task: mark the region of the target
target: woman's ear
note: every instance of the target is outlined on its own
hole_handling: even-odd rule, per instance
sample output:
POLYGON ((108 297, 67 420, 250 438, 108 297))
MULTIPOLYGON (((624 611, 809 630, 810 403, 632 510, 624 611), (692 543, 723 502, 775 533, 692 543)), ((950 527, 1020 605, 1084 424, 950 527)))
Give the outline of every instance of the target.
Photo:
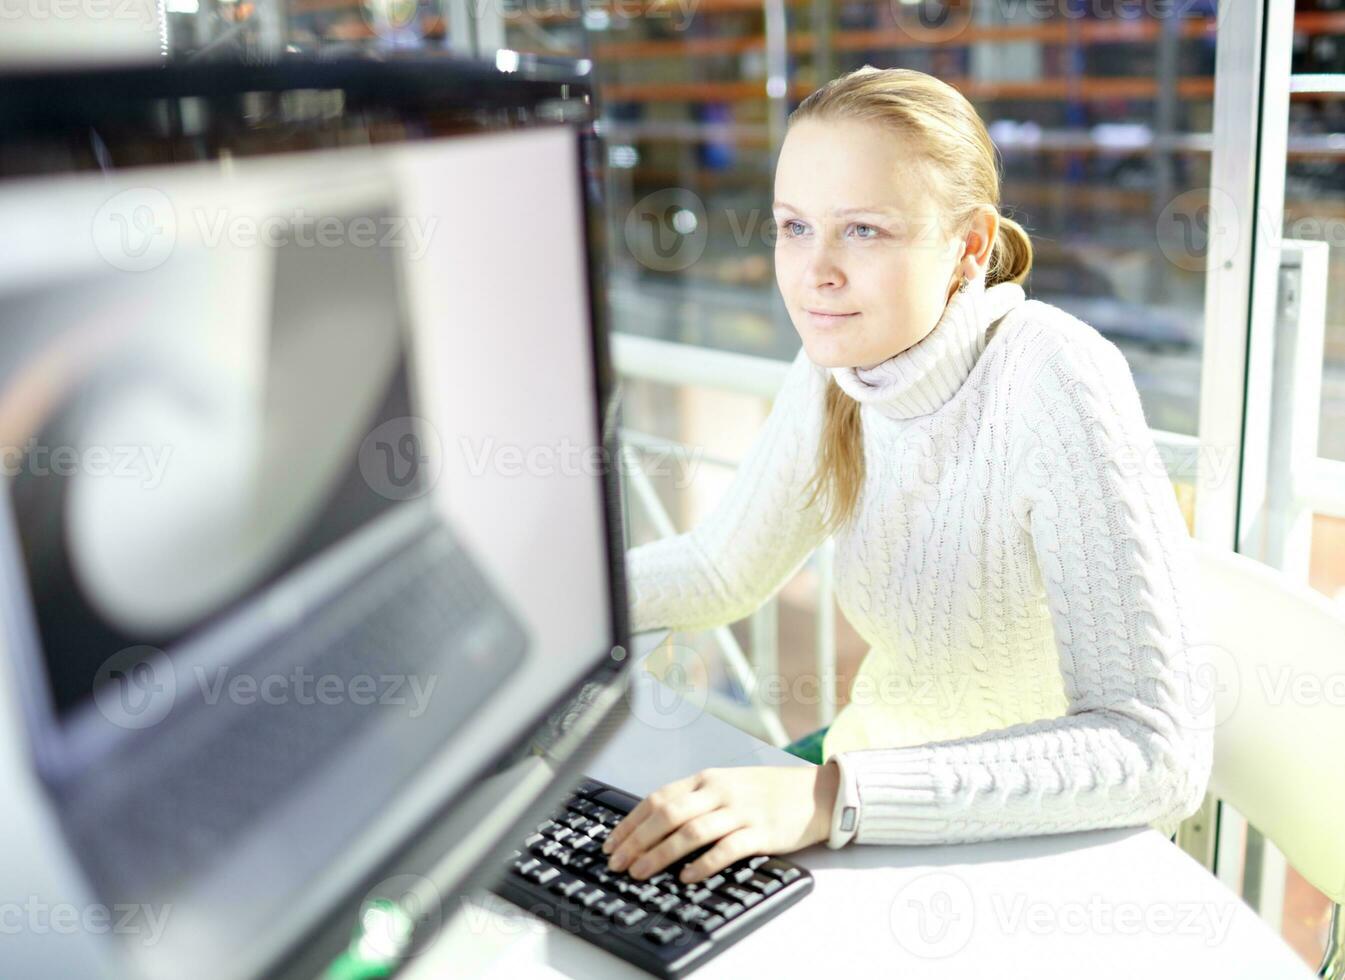
POLYGON ((987 204, 980 206, 972 219, 971 224, 965 239, 964 259, 976 269, 971 275, 979 275, 989 264, 998 232, 999 224, 999 215, 997 209, 987 204))

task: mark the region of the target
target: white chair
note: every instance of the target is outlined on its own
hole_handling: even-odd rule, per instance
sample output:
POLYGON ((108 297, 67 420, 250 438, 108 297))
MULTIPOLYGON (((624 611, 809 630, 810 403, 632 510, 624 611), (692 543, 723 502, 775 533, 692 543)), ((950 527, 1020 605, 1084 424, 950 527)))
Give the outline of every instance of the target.
POLYGON ((1345 611, 1321 594, 1248 557, 1193 541, 1200 584, 1201 640, 1211 653, 1217 679, 1214 758, 1209 793, 1228 802, 1282 852, 1290 865, 1333 902, 1326 952, 1317 975, 1335 980, 1345 978, 1345 764, 1345 611))

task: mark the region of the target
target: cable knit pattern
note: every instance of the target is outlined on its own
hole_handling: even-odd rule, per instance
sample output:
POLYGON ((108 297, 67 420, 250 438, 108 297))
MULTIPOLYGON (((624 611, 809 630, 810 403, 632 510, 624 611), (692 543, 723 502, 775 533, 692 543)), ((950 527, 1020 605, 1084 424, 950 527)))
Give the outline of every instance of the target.
POLYGON ((824 369, 797 354, 767 420, 727 492, 708 519, 686 533, 633 548, 626 554, 634 628, 706 629, 746 617, 792 576, 824 536, 817 509, 804 506, 804 487, 814 468, 828 378, 860 402, 866 474, 855 516, 836 534, 836 593, 839 606, 870 648, 824 743, 823 758, 835 758, 860 791, 857 843, 939 843, 1148 824, 1168 836, 1202 801, 1212 761, 1213 703, 1188 596, 1194 580, 1187 531, 1147 426, 1127 362, 1113 343, 1060 308, 1024 298, 1021 286, 977 281, 953 297, 935 328, 920 343, 869 369, 824 369))

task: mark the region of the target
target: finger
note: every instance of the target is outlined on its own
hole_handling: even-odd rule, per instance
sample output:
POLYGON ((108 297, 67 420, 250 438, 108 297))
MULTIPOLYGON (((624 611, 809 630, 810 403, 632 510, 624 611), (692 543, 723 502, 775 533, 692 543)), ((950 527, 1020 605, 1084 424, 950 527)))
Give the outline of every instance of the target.
POLYGON ((735 831, 743 825, 742 811, 731 808, 723 807, 704 814, 684 824, 641 857, 631 867, 629 875, 637 879, 657 874, 669 865, 694 851, 735 831))
POLYGON ((612 853, 623 840, 652 813, 654 809, 666 799, 674 798, 695 790, 702 784, 702 773, 697 773, 661 787, 639 802, 611 831, 602 848, 605 853, 612 853))
POLYGON ((613 852, 609 867, 618 871, 631 866, 642 855, 684 825, 702 815, 717 809, 722 803, 717 795, 705 789, 700 789, 670 801, 656 803, 651 806, 648 817, 632 830, 613 852))
POLYGON ((681 880, 688 883, 700 881, 722 870, 740 859, 759 853, 758 836, 754 827, 746 825, 724 836, 707 852, 684 868, 680 876, 681 880))

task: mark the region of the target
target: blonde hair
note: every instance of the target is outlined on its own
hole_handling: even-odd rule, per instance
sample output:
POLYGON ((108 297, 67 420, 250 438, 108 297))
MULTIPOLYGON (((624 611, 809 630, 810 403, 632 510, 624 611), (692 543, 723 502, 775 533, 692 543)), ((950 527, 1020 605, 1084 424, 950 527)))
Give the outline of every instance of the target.
MULTIPOLYGON (((1000 181, 995 147, 977 111, 959 91, 928 74, 908 69, 878 69, 868 65, 836 78, 804 99, 788 118, 789 128, 802 121, 871 120, 902 136, 930 179, 930 192, 941 208, 943 230, 965 231, 978 210, 987 204, 1000 211, 1000 181)), ((827 530, 834 531, 852 517, 864 479, 864 463, 859 405, 830 378, 825 397, 824 421, 808 506, 823 498, 827 530)), ((1033 250, 1029 236, 1017 222, 1001 214, 986 274, 986 288, 1001 282, 1023 283, 1032 268, 1033 250)))

